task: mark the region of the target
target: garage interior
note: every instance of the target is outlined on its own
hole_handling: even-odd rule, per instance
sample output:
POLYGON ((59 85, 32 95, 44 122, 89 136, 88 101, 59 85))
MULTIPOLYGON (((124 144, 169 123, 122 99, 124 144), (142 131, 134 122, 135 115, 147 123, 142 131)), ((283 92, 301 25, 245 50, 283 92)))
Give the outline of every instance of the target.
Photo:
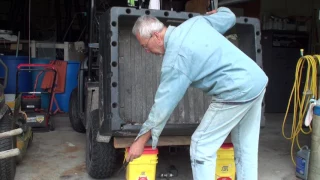
MULTIPOLYGON (((0 0, 0 58, 8 68, 7 85, 3 90, 6 105, 12 110, 10 121, 27 117, 26 123, 30 128, 18 122, 20 131, 16 131, 18 139, 13 136, 0 138, 0 180, 45 180, 49 179, 82 180, 97 179, 88 174, 88 133, 83 124, 79 125, 73 118, 95 119, 86 111, 95 110, 97 119, 107 118, 108 114, 99 115, 97 109, 100 96, 90 95, 86 88, 98 93, 95 82, 99 82, 101 60, 99 55, 107 53, 101 51, 101 42, 110 47, 115 45, 104 41, 99 31, 106 22, 102 17, 113 7, 121 7, 138 9, 148 10, 149 0, 140 1, 134 0, 84 0, 74 1, 52 0, 0 0), (34 103, 41 110, 36 113, 29 111, 26 101, 34 103), (21 148, 11 152, 11 157, 3 158, 5 151, 13 148, 21 148), (25 114, 15 114, 17 108, 25 108, 25 114), (18 96, 22 92, 32 92, 25 96, 18 96), (78 94, 88 93, 79 99, 78 94), (89 98, 94 99, 88 104, 89 98), (55 88, 53 82, 57 82, 55 88)), ((315 130, 304 125, 304 119, 310 104, 308 93, 302 89, 308 83, 306 75, 307 63, 305 63, 300 84, 300 98, 306 97, 304 111, 295 113, 292 91, 296 81, 297 64, 303 55, 317 55, 320 50, 320 1, 314 0, 220 0, 219 7, 225 3, 238 17, 258 20, 258 31, 252 31, 253 46, 258 41, 259 47, 252 47, 254 56, 261 56, 262 66, 269 79, 263 106, 259 150, 259 180, 292 180, 304 179, 296 174, 297 156, 306 155, 308 164, 313 135, 315 130), (292 134, 298 135, 291 140, 292 134), (299 116, 300 120, 293 117, 299 116)), ((119 116, 132 123, 121 127, 129 131, 137 129, 130 124, 142 123, 146 119, 154 99, 154 92, 159 84, 161 59, 144 51, 130 34, 130 26, 119 32, 119 57, 116 64, 111 58, 110 67, 119 67, 119 83, 109 83, 111 88, 119 87, 119 105, 109 101, 108 110, 120 107, 119 116), (125 63, 133 56, 139 59, 133 65, 133 72, 129 71, 125 63), (138 48, 139 58, 129 48, 138 48), (154 76, 146 76, 147 71, 154 71, 154 76), (126 88, 139 86, 131 93, 126 88), (139 98, 143 98, 144 104, 136 103, 139 98), (142 62, 152 59, 152 63, 142 62), (138 81, 141 78, 147 82, 138 81)), ((167 179, 158 177, 161 174, 174 174, 173 180, 192 179, 188 140, 181 131, 175 141, 162 141, 163 145, 158 147, 158 161, 156 165, 156 179, 167 179), (171 172, 168 168, 174 166, 176 170, 171 172)), ((191 14, 204 13, 208 10, 203 6, 208 0, 160 0, 161 12, 168 13, 170 18, 173 11, 187 16, 191 14)), ((124 155, 124 146, 128 146, 134 138, 133 134, 127 141, 117 141, 116 137, 110 144, 120 147, 114 150, 110 161, 115 164, 110 177, 101 179, 121 180, 126 178, 126 171, 117 172, 122 166, 124 155)), ((198 123, 196 119, 200 119, 208 106, 208 101, 188 100, 193 103, 188 110, 193 109, 193 123, 198 123)), ((128 24, 133 25, 135 18, 127 18, 105 27, 123 27, 128 24)), ((173 124, 184 119, 180 119, 179 109, 188 107, 178 105, 169 122, 173 124)), ((8 122, 0 119, 0 133, 9 131, 8 122)), ((6 69, 0 64, 0 84, 5 83, 6 69)), ((109 89, 104 91, 113 99, 113 93, 109 89)), ((158 10, 150 10, 151 14, 158 10)), ((205 99, 205 95, 201 94, 201 98, 205 99)), ((126 132, 119 132, 118 136, 126 132)), ((245 44, 250 42, 240 42, 245 44)))

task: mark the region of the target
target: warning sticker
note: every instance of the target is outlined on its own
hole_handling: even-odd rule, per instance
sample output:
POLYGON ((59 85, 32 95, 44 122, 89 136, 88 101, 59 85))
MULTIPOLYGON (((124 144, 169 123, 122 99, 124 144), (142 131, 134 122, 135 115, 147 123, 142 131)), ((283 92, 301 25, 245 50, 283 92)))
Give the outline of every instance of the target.
POLYGON ((42 123, 44 120, 44 115, 40 115, 33 117, 29 117, 27 118, 27 122, 35 122, 42 123))
POLYGON ((40 116, 36 116, 36 121, 40 123, 42 123, 44 119, 44 115, 38 115, 40 116))
POLYGON ((27 122, 37 122, 36 119, 36 117, 28 117, 27 120, 27 122))
POLYGON ((145 173, 146 172, 142 172, 138 178, 138 180, 148 180, 148 178, 145 173))

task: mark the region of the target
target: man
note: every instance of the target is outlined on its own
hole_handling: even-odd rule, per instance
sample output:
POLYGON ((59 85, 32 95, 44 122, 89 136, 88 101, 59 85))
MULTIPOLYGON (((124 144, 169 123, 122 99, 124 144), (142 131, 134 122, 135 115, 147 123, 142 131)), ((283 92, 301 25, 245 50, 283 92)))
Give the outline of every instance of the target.
POLYGON ((147 142, 151 137, 153 149, 157 146, 158 139, 166 123, 174 109, 183 97, 189 86, 193 86, 202 90, 208 95, 212 97, 212 101, 201 122, 192 136, 191 140, 190 151, 193 180, 213 180, 215 171, 216 153, 223 143, 230 132, 235 151, 237 175, 237 180, 257 180, 258 147, 261 112, 261 106, 268 78, 258 65, 222 35, 235 24, 236 17, 228 8, 220 7, 215 14, 215 10, 204 16, 197 16, 186 21, 177 27, 166 27, 156 18, 149 16, 142 16, 136 22, 132 31, 140 43, 147 51, 157 55, 163 55, 160 84, 157 91, 154 104, 147 119, 143 125, 136 139, 131 146, 126 161, 131 161, 141 155, 147 142))

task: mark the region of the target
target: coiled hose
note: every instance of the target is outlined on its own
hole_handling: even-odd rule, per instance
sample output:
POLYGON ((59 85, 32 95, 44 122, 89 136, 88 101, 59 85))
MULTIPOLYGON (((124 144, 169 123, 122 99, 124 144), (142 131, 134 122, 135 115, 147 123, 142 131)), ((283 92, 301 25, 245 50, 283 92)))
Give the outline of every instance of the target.
POLYGON ((303 129, 304 118, 309 107, 309 103, 311 98, 316 99, 318 98, 317 77, 317 70, 320 63, 320 55, 312 55, 314 56, 309 55, 303 56, 303 50, 301 50, 302 57, 298 61, 296 66, 295 79, 294 83, 289 100, 286 112, 282 126, 282 134, 284 138, 291 141, 291 158, 294 165, 296 165, 293 154, 293 151, 296 143, 299 149, 301 149, 299 142, 299 134, 301 133, 306 134, 310 134, 312 131, 312 127, 308 125, 308 132, 303 129), (290 106, 293 102, 293 119, 291 132, 291 136, 286 136, 284 130, 290 106), (302 74, 305 74, 305 84, 301 93, 301 90, 302 74), (303 67, 306 66, 306 68, 303 67))

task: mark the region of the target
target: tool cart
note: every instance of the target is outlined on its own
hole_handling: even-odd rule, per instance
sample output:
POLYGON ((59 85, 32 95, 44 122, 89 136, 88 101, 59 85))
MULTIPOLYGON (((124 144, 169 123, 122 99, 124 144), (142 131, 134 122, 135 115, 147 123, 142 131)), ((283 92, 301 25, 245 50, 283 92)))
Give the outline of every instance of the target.
POLYGON ((56 79, 57 72, 53 65, 45 64, 19 64, 17 68, 16 81, 16 95, 22 94, 21 99, 21 110, 27 114, 27 123, 31 126, 33 130, 40 131, 47 131, 55 129, 54 121, 49 117, 53 114, 51 112, 53 104, 54 98, 54 90, 57 78, 56 79), (40 73, 37 76, 33 92, 20 92, 18 84, 19 80, 19 73, 22 71, 30 71, 53 72, 53 82, 50 90, 46 91, 41 91, 37 89, 37 84, 40 73), (41 106, 42 98, 45 97, 43 94, 47 94, 49 98, 49 104, 48 109, 42 109, 41 106))

